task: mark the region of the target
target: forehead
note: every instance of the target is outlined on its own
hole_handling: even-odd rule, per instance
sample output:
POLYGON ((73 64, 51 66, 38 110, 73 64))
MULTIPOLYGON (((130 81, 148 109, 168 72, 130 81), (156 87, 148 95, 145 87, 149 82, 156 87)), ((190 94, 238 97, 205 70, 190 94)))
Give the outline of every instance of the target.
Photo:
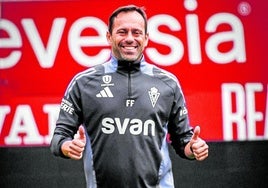
POLYGON ((115 29, 126 28, 134 28, 144 30, 145 28, 145 22, 143 18, 138 12, 134 11, 131 11, 127 12, 122 12, 117 15, 117 17, 115 17, 114 22, 113 28, 115 29))

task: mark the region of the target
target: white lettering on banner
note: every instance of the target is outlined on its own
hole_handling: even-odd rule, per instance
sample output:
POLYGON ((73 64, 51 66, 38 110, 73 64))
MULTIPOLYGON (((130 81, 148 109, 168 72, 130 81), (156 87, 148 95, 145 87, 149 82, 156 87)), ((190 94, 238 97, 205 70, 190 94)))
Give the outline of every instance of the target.
POLYGON ((268 94, 266 97, 266 121, 263 116, 264 112, 256 111, 256 103, 255 105, 256 98, 255 93, 263 91, 263 85, 260 83, 246 83, 244 88, 241 84, 235 83, 226 83, 222 85, 222 89, 223 123, 223 134, 224 140, 229 141, 233 140, 234 135, 233 134, 233 127, 235 123, 237 130, 237 139, 242 141, 243 140, 253 140, 268 139, 268 122, 267 118, 268 118, 267 114, 268 108, 268 94), (263 136, 257 135, 256 130, 256 122, 264 121, 264 134, 263 136), (233 105, 235 105, 235 110, 232 109, 233 105))
MULTIPOLYGON (((4 19, 0 19, 0 30, 2 30, 6 31, 9 37, 10 38, 0 38, 0 49, 3 48, 20 48, 22 45, 22 40, 18 29, 15 24, 14 25, 11 21, 4 19)), ((17 50, 12 50, 12 51, 8 56, 4 58, 0 57, 0 69, 7 69, 12 67, 16 65, 19 61, 21 57, 22 53, 21 51, 17 50)))
POLYGON ((26 105, 19 105, 16 110, 14 116, 11 126, 11 128, 8 136, 5 137, 5 143, 11 145, 18 145, 23 143, 28 144, 33 144, 33 143, 37 144, 41 144, 43 143, 43 139, 41 135, 39 134, 35 120, 31 109, 30 106, 26 105), (18 134, 25 134, 22 139, 22 137, 18 134))
POLYGON ((256 111, 255 106, 256 108, 255 99, 255 93, 264 91, 263 90, 263 85, 260 83, 247 83, 245 86, 246 100, 246 104, 247 124, 249 125, 248 128, 248 139, 252 140, 255 139, 262 139, 262 137, 256 135, 256 122, 263 121, 263 113, 258 111, 256 111))
POLYGON ((22 24, 28 39, 29 39, 31 45, 39 62, 41 67, 44 68, 49 68, 53 67, 55 60, 56 55, 58 51, 59 46, 66 21, 66 18, 55 18, 53 22, 48 40, 46 48, 44 45, 35 24, 33 19, 22 19, 22 24))
POLYGON ((239 63, 243 63, 246 61, 245 46, 244 33, 243 26, 240 20, 235 16, 229 13, 219 13, 210 17, 206 25, 206 31, 211 33, 212 32, 216 32, 217 28, 220 24, 225 23, 229 25, 232 29, 232 31, 220 32, 213 35, 207 40, 206 47, 206 51, 209 58, 213 61, 220 64, 225 64, 233 61, 237 61, 239 63), (227 42, 229 41, 233 42, 233 47, 230 51, 223 53, 218 50, 218 46, 222 43, 227 42))
POLYGON ((122 123, 120 118, 111 118, 107 117, 102 120, 102 132, 106 134, 112 134, 115 130, 117 127, 119 134, 125 134, 128 127, 129 127, 129 132, 133 135, 141 135, 143 130, 143 135, 148 135, 149 133, 149 127, 150 125, 152 137, 153 136, 155 136, 155 122, 152 120, 146 120, 143 124, 143 121, 139 119, 133 119, 125 118, 122 123))
POLYGON ((151 60, 157 64, 162 65, 169 66, 167 65, 172 65, 180 61, 183 56, 184 52, 183 44, 182 43, 179 39, 174 36, 165 33, 161 33, 158 29, 159 26, 164 25, 171 29, 173 31, 177 31, 181 30, 181 26, 179 22, 173 17, 169 15, 162 14, 160 15, 156 15, 152 17, 148 20, 148 24, 150 40, 156 43, 162 44, 167 46, 171 49, 170 53, 165 55, 158 52, 156 48, 152 47, 147 47, 146 52, 148 56, 151 60))
POLYGON ((199 27, 198 16, 193 14, 190 14, 186 16, 186 19, 187 39, 189 58, 189 62, 192 64, 199 64, 202 62, 201 53, 200 37, 199 32, 200 34, 199 27))
POLYGON ((4 124, 5 118, 7 115, 8 114, 10 113, 11 109, 10 107, 6 105, 2 105, 1 107, 0 105, 0 132, 1 134, 2 130, 4 124))
MULTIPOLYGON (((146 48, 145 53, 152 62, 156 64, 166 66, 173 65, 180 62, 183 57, 186 46, 188 49, 189 64, 202 64, 201 52, 204 48, 205 54, 215 63, 220 64, 225 64, 234 62, 241 63, 246 63, 246 55, 244 34, 244 30, 242 22, 236 15, 229 13, 218 13, 211 16, 205 24, 205 32, 211 33, 210 37, 204 43, 204 47, 200 43, 200 27, 198 15, 194 14, 188 14, 185 16, 186 38, 187 42, 183 43, 177 36, 159 31, 159 26, 167 26, 173 32, 181 31, 183 27, 177 19, 171 15, 165 14, 157 14, 148 19, 148 25, 150 37, 148 39, 160 45, 166 45, 171 51, 167 54, 163 54, 157 49, 162 46, 154 46, 146 48), (229 51, 223 52, 219 51, 219 45, 228 42, 233 42, 233 47, 229 51), (228 24, 232 30, 223 32, 217 32, 217 28, 222 24, 228 24)), ((105 34, 107 30, 107 25, 101 19, 94 17, 81 17, 72 24, 68 33, 68 46, 70 53, 79 65, 90 67, 103 62, 109 58, 110 53, 110 49, 105 49, 108 45, 105 34), (88 55, 81 49, 84 47, 100 47, 102 48, 97 55, 88 55), (97 32, 98 36, 82 36, 82 31, 88 28, 92 28, 97 32)), ((40 32, 34 23, 34 20, 30 18, 24 18, 21 22, 26 35, 41 67, 44 68, 53 68, 55 59, 62 39, 62 34, 65 28, 66 18, 54 18, 49 34, 47 46, 42 43, 40 32)), ((1 19, 0 28, 8 33, 9 39, 0 39, 0 48, 18 48, 22 46, 21 34, 16 25, 6 19, 1 19)), ((6 57, 0 59, 0 69, 6 69, 15 66, 20 60, 22 52, 18 50, 14 50, 6 57)), ((192 9, 188 7, 184 7, 189 11, 194 11, 196 7, 192 9)))
MULTIPOLYGON (((226 64, 236 60, 239 63, 246 63, 246 57, 245 48, 244 31, 243 26, 239 18, 232 14, 228 13, 220 13, 214 15, 210 17, 205 26, 206 32, 211 33, 216 32, 219 25, 224 24, 229 24, 233 31, 215 33, 209 37, 206 43, 205 47, 205 51, 209 58, 216 63, 221 64, 226 64), (233 42, 233 48, 229 51, 224 53, 219 51, 218 46, 226 42, 233 42)), ((184 48, 183 44, 179 39, 174 36, 165 33, 161 33, 158 29, 159 27, 164 25, 173 31, 177 31, 181 30, 181 26, 179 22, 173 17, 169 15, 162 14, 160 15, 156 15, 152 17, 148 20, 148 25, 150 36, 150 40, 159 44, 168 46, 171 50, 169 54, 160 54, 155 47, 149 47, 145 50, 148 56, 155 64, 166 66, 177 64, 182 58, 184 53, 184 48)), ((192 64, 202 64, 200 38, 200 34, 199 27, 198 16, 194 14, 186 15, 187 45, 188 43, 189 62, 192 64)))
POLYGON ((93 17, 85 17, 78 19, 72 26, 69 33, 68 38, 68 42, 70 51, 74 59, 80 64, 88 67, 96 65, 107 60, 110 56, 110 49, 103 49, 95 56, 90 57, 92 56, 87 55, 83 52, 82 47, 97 47, 108 46, 106 35, 107 27, 105 23, 101 20, 97 18, 93 17), (99 36, 81 36, 82 31, 87 28, 92 28, 97 31, 98 35, 99 36))
MULTIPOLYGON (((28 145, 41 145, 45 144, 46 145, 50 144, 51 138, 52 138, 58 115, 60 105, 56 104, 45 104, 42 111, 48 115, 48 134, 44 136, 39 134, 39 128, 36 122, 33 114, 30 105, 19 105, 16 107, 10 130, 7 136, 2 135, 4 138, 5 145, 19 145, 23 144, 28 145)), ((0 106, 0 128, 1 133, 3 128, 6 116, 10 113, 12 107, 5 105, 0 106)))

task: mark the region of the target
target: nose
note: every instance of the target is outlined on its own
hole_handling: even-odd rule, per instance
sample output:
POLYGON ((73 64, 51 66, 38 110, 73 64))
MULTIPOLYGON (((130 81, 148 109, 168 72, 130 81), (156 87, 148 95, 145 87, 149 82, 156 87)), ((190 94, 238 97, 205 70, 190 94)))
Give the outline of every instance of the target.
POLYGON ((127 34, 126 38, 126 42, 130 43, 134 41, 134 37, 131 31, 130 30, 127 34))

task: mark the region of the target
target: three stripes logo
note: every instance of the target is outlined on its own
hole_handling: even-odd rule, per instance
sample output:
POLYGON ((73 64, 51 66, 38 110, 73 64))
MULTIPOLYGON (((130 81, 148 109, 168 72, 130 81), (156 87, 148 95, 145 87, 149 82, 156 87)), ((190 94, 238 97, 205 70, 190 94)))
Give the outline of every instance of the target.
POLYGON ((100 85, 105 88, 102 89, 104 90, 101 90, 97 95, 96 93, 96 97, 101 98, 101 97, 105 98, 109 97, 107 98, 111 98, 114 97, 109 87, 110 86, 114 86, 114 83, 111 83, 112 77, 110 75, 106 75, 102 77, 103 84, 100 85))
POLYGON ((101 93, 96 94, 96 97, 101 98, 102 97, 106 98, 107 97, 111 97, 109 98, 114 97, 109 87, 105 87, 104 89, 99 92, 101 93))

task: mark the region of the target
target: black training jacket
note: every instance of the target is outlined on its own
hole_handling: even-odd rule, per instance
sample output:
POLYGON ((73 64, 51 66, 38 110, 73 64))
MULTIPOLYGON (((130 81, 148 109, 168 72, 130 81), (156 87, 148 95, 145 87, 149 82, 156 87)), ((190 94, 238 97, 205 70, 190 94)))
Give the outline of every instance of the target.
POLYGON ((139 62, 122 62, 112 57, 108 62, 88 69, 76 75, 70 83, 62 100, 59 116, 51 143, 51 150, 57 156, 64 157, 60 149, 63 142, 67 140, 71 140, 78 129, 79 125, 84 125, 86 132, 87 142, 83 157, 87 188, 169 188, 174 186, 171 164, 168 151, 169 140, 167 140, 167 135, 170 135, 171 144, 177 153, 182 157, 186 158, 184 154, 184 147, 190 140, 193 133, 189 123, 188 115, 183 94, 178 81, 175 76, 155 66, 145 62, 144 58, 139 62))

